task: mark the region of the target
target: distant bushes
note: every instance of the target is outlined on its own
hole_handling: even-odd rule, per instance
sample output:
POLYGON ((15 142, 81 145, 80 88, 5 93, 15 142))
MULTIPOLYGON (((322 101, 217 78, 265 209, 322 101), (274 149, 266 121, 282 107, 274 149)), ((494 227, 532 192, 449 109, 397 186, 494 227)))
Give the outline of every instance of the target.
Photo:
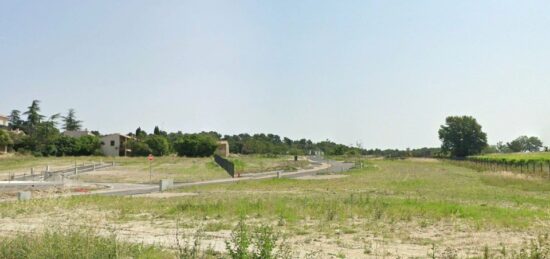
MULTIPOLYGON (((13 141, 9 133, 6 131, 2 129, 0 129, 0 146, 9 146, 13 145, 13 141)), ((0 150, 1 153, 4 150, 0 150)))
POLYGON ((147 156, 152 153, 152 149, 145 142, 137 140, 129 140, 126 145, 127 148, 131 150, 131 156, 147 156))
POLYGON ((179 156, 198 157, 205 157, 213 155, 216 150, 217 146, 217 140, 211 136, 206 134, 186 134, 178 137, 173 145, 176 152, 179 156))
MULTIPOLYGON (((101 145, 100 140, 97 136, 90 136, 88 135, 77 138, 70 137, 62 135, 58 135, 60 136, 55 140, 54 144, 55 148, 55 155, 60 156, 84 156, 95 155, 99 153, 100 145, 101 145)), ((51 153, 46 155, 52 155, 51 153)))
POLYGON ((163 136, 159 135, 151 135, 146 138, 145 142, 149 147, 151 150, 151 154, 158 156, 166 155, 170 153, 170 145, 167 138, 163 136))
POLYGON ((148 136, 142 136, 141 139, 132 139, 127 142, 126 147, 131 150, 131 156, 147 156, 151 154, 155 156, 161 156, 170 154, 170 145, 167 138, 165 136, 157 135, 150 135, 148 136))
POLYGON ((13 147, 20 153, 29 153, 35 156, 83 156, 96 155, 100 154, 100 139, 96 136, 84 136, 77 138, 70 137, 59 134, 55 134, 52 138, 46 140, 44 139, 39 140, 32 136, 24 135, 14 135, 13 147))

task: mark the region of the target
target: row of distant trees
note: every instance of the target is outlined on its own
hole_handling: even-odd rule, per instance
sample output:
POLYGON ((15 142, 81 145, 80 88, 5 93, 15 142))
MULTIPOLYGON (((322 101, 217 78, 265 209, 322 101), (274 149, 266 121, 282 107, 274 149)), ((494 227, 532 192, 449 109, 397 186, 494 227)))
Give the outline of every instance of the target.
MULTIPOLYGON (((155 127, 151 134, 138 127, 135 132, 128 133, 132 138, 125 147, 131 150, 130 155, 135 156, 146 156, 150 154, 160 156, 174 154, 182 156, 210 156, 216 151, 218 140, 228 140, 231 152, 241 154, 258 154, 271 155, 288 154, 297 155, 308 154, 315 151, 320 151, 328 155, 365 154, 366 150, 361 148, 338 144, 328 140, 315 143, 308 139, 293 140, 273 134, 254 134, 222 135, 216 132, 187 133, 177 132, 167 132, 155 127)), ((77 119, 75 109, 69 109, 66 115, 56 114, 49 116, 41 114, 40 101, 34 100, 26 111, 13 110, 9 116, 9 131, 0 130, 0 145, 7 145, 13 150, 20 153, 28 153, 38 156, 72 156, 99 155, 101 146, 100 133, 92 130, 93 135, 76 138, 63 135, 61 131, 77 131, 82 129, 82 121, 77 119)))
POLYGON ((495 146, 489 146, 487 143, 487 134, 482 131, 482 126, 478 123, 476 119, 470 116, 451 116, 446 119, 445 125, 442 125, 439 131, 439 137, 442 142, 441 154, 453 157, 465 157, 482 153, 492 153, 531 152, 537 152, 543 150, 548 151, 548 147, 543 147, 543 142, 537 137, 521 136, 512 141, 505 144, 501 141, 495 146))
POLYGON ((97 154, 101 142, 97 136, 85 136, 78 138, 72 138, 61 135, 58 127, 61 121, 61 128, 65 130, 80 130, 82 122, 76 119, 75 112, 72 108, 67 113, 65 117, 60 114, 55 114, 48 117, 41 114, 40 101, 34 100, 24 113, 14 109, 9 116, 9 127, 10 131, 0 130, 0 145, 5 145, 20 153, 30 153, 37 156, 62 156, 67 155, 76 156, 97 154))
POLYGON ((128 146, 132 151, 132 155, 141 156, 150 153, 156 155, 161 155, 171 153, 175 153, 186 156, 207 156, 212 154, 217 147, 218 140, 225 140, 229 143, 230 153, 241 154, 282 155, 284 154, 295 155, 305 155, 320 151, 328 155, 362 154, 366 151, 359 147, 352 147, 332 142, 328 140, 316 143, 306 139, 294 140, 273 134, 249 134, 223 135, 214 131, 189 134, 180 132, 168 133, 155 127, 153 134, 147 134, 143 129, 139 128, 134 132, 128 134, 136 139, 129 141, 128 146))
MULTIPOLYGON (((320 151, 327 155, 366 155, 390 157, 464 157, 483 153, 506 152, 533 152, 540 151, 543 147, 542 141, 536 137, 522 136, 508 143, 499 142, 496 146, 488 146, 487 141, 487 135, 475 118, 468 116, 450 116, 446 120, 439 130, 439 137, 442 142, 441 148, 426 148, 401 150, 393 149, 382 150, 378 149, 366 150, 359 143, 354 146, 338 144, 328 140, 315 143, 307 139, 294 140, 273 134, 254 134, 222 135, 214 131, 197 133, 167 132, 155 127, 151 135, 140 128, 127 134, 133 137, 127 144, 126 148, 131 149, 130 156, 146 156, 150 154, 158 156, 173 154, 184 156, 210 156, 215 152, 219 139, 228 141, 231 153, 277 155, 283 154, 302 155, 320 151)), ((66 115, 55 114, 48 117, 41 114, 40 101, 34 100, 26 111, 13 110, 9 116, 9 127, 10 131, 0 130, 0 146, 8 146, 17 152, 24 153, 30 153, 37 156, 73 156, 100 155, 99 150, 101 146, 100 133, 92 130, 93 135, 74 138, 62 135, 60 130, 75 131, 82 129, 82 121, 77 119, 74 109, 69 109, 66 115)))

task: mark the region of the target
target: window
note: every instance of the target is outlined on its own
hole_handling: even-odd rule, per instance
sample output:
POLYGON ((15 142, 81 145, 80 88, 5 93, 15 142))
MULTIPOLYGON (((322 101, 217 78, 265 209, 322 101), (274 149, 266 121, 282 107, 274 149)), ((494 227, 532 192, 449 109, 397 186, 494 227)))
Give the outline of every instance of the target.
POLYGON ((111 146, 115 146, 115 141, 113 140, 111 140, 110 144, 111 146))

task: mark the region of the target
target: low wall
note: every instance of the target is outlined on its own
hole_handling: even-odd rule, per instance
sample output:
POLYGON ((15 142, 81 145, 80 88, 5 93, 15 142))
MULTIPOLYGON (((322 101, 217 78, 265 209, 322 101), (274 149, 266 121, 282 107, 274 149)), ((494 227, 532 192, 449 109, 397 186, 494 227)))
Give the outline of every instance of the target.
POLYGON ((235 173, 235 169, 234 164, 230 161, 226 159, 225 159, 218 155, 214 155, 215 162, 227 172, 230 176, 234 178, 235 173))

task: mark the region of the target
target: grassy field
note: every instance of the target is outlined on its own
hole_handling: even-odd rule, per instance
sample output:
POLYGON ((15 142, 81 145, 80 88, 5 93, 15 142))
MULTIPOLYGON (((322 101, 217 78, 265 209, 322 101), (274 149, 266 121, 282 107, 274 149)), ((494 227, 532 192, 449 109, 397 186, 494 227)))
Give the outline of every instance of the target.
POLYGON ((534 238, 548 234, 550 227, 550 181, 544 179, 526 178, 520 175, 482 172, 435 160, 407 161, 368 160, 364 169, 354 169, 343 178, 324 180, 275 179, 196 187, 173 191, 171 198, 125 197, 109 197, 93 196, 31 201, 27 203, 0 203, 0 226, 7 223, 18 225, 18 219, 32 227, 33 220, 37 220, 36 227, 40 227, 39 221, 44 217, 67 222, 72 216, 76 222, 82 221, 84 213, 98 226, 114 224, 131 233, 129 239, 134 242, 150 242, 161 235, 170 240, 175 225, 192 232, 201 227, 207 234, 205 239, 215 246, 228 237, 228 233, 241 218, 251 225, 268 224, 285 235, 302 258, 307 253, 319 252, 321 258, 342 257, 355 258, 367 256, 427 257, 430 253, 440 256, 447 254, 463 257, 481 257, 486 253, 496 256, 518 254, 521 249, 533 249, 533 245, 548 249, 546 242, 530 243, 534 238))
POLYGON ((28 173, 32 167, 37 171, 44 171, 48 165, 52 170, 74 166, 75 162, 79 164, 97 162, 95 163, 104 162, 110 162, 114 160, 112 158, 102 157, 37 157, 22 155, 11 155, 7 156, 0 156, 0 174, 15 173, 28 173))
POLYGON ((132 244, 119 241, 115 236, 102 237, 95 233, 93 229, 70 229, 58 230, 48 230, 40 234, 24 234, 20 233, 12 237, 8 237, 0 238, 0 258, 87 258, 174 258, 173 253, 168 252, 154 246, 146 246, 139 244, 132 244))
MULTIPOLYGON (((30 168, 34 167, 36 172, 43 171, 48 164, 52 170, 74 166, 75 163, 79 164, 97 162, 115 162, 117 167, 86 174, 79 176, 79 180, 91 182, 116 182, 141 183, 150 181, 149 176, 149 161, 143 157, 119 157, 115 158, 99 157, 57 157, 39 158, 27 156, 12 156, 8 157, 0 158, 0 179, 7 177, 9 172, 19 174, 26 173, 30 173, 30 168)), ((178 182, 185 182, 205 180, 225 178, 230 177, 225 171, 215 164, 212 158, 186 158, 172 156, 168 157, 156 157, 152 163, 153 176, 151 180, 157 183, 159 179, 171 178, 178 182)), ((232 156, 231 159, 238 162, 241 173, 250 173, 274 170, 291 169, 302 167, 307 167, 308 162, 303 160, 295 163, 289 160, 292 158, 288 156, 267 157, 263 156, 232 156)))

